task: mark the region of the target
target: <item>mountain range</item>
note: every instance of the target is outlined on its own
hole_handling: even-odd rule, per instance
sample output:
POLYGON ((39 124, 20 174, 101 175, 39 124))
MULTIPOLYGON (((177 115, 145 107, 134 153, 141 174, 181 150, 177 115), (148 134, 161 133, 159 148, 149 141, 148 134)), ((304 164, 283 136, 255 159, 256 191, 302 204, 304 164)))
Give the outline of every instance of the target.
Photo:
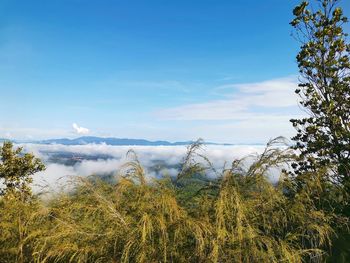
MULTIPOLYGON (((102 137, 86 136, 77 138, 72 139, 64 138, 56 139, 52 139, 37 141, 26 141, 26 143, 47 144, 75 145, 99 144, 103 144, 117 146, 174 146, 189 145, 195 141, 176 142, 162 141, 151 141, 143 139, 116 138, 111 138, 113 137, 107 138, 102 137)), ((209 145, 233 145, 231 144, 226 144, 209 142, 205 142, 202 144, 209 145)), ((4 139, 0 139, 0 142, 5 140, 4 139)), ((16 142, 18 141, 13 141, 16 142)))

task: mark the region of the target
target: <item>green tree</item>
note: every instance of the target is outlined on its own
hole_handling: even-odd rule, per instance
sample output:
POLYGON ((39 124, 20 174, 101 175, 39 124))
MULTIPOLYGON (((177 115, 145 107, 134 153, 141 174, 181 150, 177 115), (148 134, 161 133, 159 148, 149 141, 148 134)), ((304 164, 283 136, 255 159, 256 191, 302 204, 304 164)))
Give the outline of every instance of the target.
MULTIPOLYGON (((316 171, 327 167, 328 173, 326 178, 333 186, 340 186, 343 194, 350 194, 350 63, 349 58, 350 46, 346 41, 347 34, 344 32, 343 25, 349 21, 343 14, 342 8, 338 6, 339 0, 319 0, 317 12, 307 2, 303 2, 294 9, 293 13, 295 17, 291 24, 296 30, 298 39, 302 42, 301 50, 297 56, 298 66, 301 74, 299 87, 295 92, 300 95, 302 106, 309 116, 301 119, 292 119, 293 126, 297 128, 297 134, 293 139, 296 143, 295 148, 300 151, 300 159, 292 165, 296 174, 316 171)), ((349 199, 345 198, 346 204, 349 199)))
POLYGON ((0 195, 4 195, 9 192, 17 192, 22 194, 22 196, 26 196, 31 195, 31 190, 30 185, 32 182, 32 175, 40 171, 43 171, 45 168, 44 164, 37 158, 33 155, 29 153, 22 154, 23 149, 21 148, 13 149, 13 144, 10 142, 4 142, 3 146, 0 149, 0 182, 2 182, 3 186, 0 190, 0 195))
POLYGON ((33 241, 40 227, 38 220, 41 216, 38 214, 40 213, 38 200, 32 194, 30 185, 32 182, 32 175, 45 169, 42 162, 31 154, 27 153, 22 153, 23 149, 21 148, 14 149, 12 142, 5 142, 0 149, 0 182, 3 184, 0 187, 0 254, 1 262, 31 262, 33 250, 33 241))
MULTIPOLYGON (((317 0, 318 8, 310 7, 309 2, 303 2, 294 9, 293 13, 295 17, 291 24, 296 30, 298 39, 302 42, 301 50, 297 56, 298 66, 301 74, 299 87, 295 92, 301 96, 301 105, 309 115, 305 118, 290 120, 297 129, 297 135, 292 139, 296 142, 295 147, 300 153, 298 160, 293 166, 300 189, 305 188, 305 183, 317 177, 317 187, 310 189, 309 193, 318 205, 318 209, 330 212, 336 211, 346 222, 350 215, 350 70, 350 64, 349 60, 350 46, 347 42, 347 35, 343 27, 349 21, 344 15, 341 7, 339 7, 340 0, 317 0)), ((349 262, 350 254, 349 245, 350 239, 349 232, 345 230, 344 224, 335 221, 332 226, 337 230, 337 234, 333 241, 331 256, 328 260, 332 262, 349 262)))

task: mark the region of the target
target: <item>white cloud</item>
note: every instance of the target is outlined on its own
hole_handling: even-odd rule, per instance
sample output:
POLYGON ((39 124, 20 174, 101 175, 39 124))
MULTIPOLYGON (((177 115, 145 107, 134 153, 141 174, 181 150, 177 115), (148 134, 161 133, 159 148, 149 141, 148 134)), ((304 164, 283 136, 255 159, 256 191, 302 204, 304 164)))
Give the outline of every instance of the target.
POLYGON ((203 120, 207 121, 230 120, 234 120, 238 121, 245 120, 250 120, 254 122, 257 118, 261 119, 285 115, 284 111, 289 110, 291 114, 297 112, 297 98, 294 93, 297 86, 295 78, 291 77, 266 81, 258 83, 239 84, 225 85, 217 88, 216 91, 218 90, 225 94, 226 99, 217 100, 165 109, 164 109, 156 115, 164 120, 203 120), (228 89, 230 93, 224 93, 228 89))
POLYGON ((72 126, 75 132, 76 133, 81 135, 85 135, 89 133, 90 132, 89 129, 82 127, 79 126, 75 123, 73 123, 72 126))
MULTIPOLYGON (((154 113, 160 123, 165 122, 172 125, 175 135, 190 138, 204 138, 209 141, 243 143, 265 143, 270 139, 279 136, 291 137, 296 132, 289 121, 291 118, 300 118, 306 114, 299 108, 298 103, 299 97, 293 92, 297 87, 297 78, 292 76, 284 78, 270 80, 256 83, 234 84, 223 85, 213 89, 212 95, 219 99, 206 100, 200 103, 185 104, 175 107, 161 109, 154 113)), ((164 134, 172 134, 172 130, 168 129, 164 134)))
MULTIPOLYGON (((35 189, 40 189, 40 186, 49 186, 49 192, 58 192, 64 184, 70 178, 77 176, 88 176, 94 174, 100 175, 117 173, 120 169, 128 160, 126 155, 131 146, 112 146, 103 144, 75 145, 72 146, 62 145, 21 144, 17 146, 23 146, 26 151, 33 153, 40 158, 46 163, 47 169, 35 175, 34 180, 35 189), (71 166, 49 162, 49 156, 53 153, 62 153, 64 152, 69 154, 74 153, 75 157, 81 155, 88 156, 108 156, 108 159, 84 160, 71 166)), ((175 176, 178 172, 175 165, 179 164, 185 156, 187 150, 186 146, 133 146, 132 149, 136 152, 137 156, 147 173, 147 177, 150 178, 160 175, 149 169, 156 163, 163 161, 168 167, 160 167, 160 174, 175 176)), ((200 154, 205 154, 219 172, 225 165, 229 165, 234 159, 238 159, 254 153, 262 153, 264 146, 257 145, 239 145, 231 146, 209 145, 204 147, 200 154)))
POLYGON ((52 163, 48 163, 50 164, 46 164, 46 170, 38 173, 33 176, 33 185, 32 187, 35 192, 41 192, 58 193, 63 189, 64 189, 69 178, 73 178, 78 175, 78 174, 73 166, 68 166, 60 164, 52 163))
MULTIPOLYGON (((179 95, 172 103, 178 102, 177 107, 163 107, 152 103, 155 112, 145 112, 137 114, 125 112, 125 117, 114 123, 98 120, 98 123, 94 123, 94 134, 99 136, 135 138, 141 138, 152 140, 184 141, 202 138, 208 141, 235 143, 266 143, 269 139, 280 135, 290 137, 294 135, 295 131, 288 119, 299 118, 305 115, 297 106, 298 98, 293 92, 297 85, 297 77, 286 77, 288 78, 275 79, 256 83, 230 84, 230 79, 223 80, 217 83, 229 83, 214 88, 206 94, 196 97, 200 103, 185 103, 193 98, 193 92, 200 89, 201 85, 193 87, 196 83, 185 85, 177 82, 155 83, 144 83, 145 86, 160 88, 162 84, 167 87, 171 87, 172 90, 191 87, 189 96, 179 95), (198 99, 207 98, 210 94, 212 99, 198 99)), ((0 138, 6 136, 9 131, 14 139, 47 139, 67 137, 72 137, 85 129, 76 124, 76 129, 67 130, 65 125, 57 124, 50 126, 44 125, 33 128, 20 127, 5 121, 0 126, 0 138)), ((115 116, 106 114, 105 118, 115 118, 115 116)), ((129 85, 142 85, 135 81, 129 85)), ((207 84, 203 85, 203 91, 207 89, 207 84)), ((97 121, 91 118, 91 122, 97 121)), ((167 92, 165 87, 162 91, 167 92)))

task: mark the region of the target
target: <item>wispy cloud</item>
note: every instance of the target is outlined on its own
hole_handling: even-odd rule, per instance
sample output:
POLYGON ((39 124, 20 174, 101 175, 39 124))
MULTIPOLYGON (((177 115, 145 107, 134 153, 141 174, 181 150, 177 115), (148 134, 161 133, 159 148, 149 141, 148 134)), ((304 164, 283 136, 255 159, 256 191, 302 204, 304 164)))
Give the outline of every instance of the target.
POLYGON ((293 94, 297 84, 295 77, 293 77, 271 80, 257 83, 239 84, 225 85, 215 89, 216 93, 219 91, 226 97, 224 99, 208 101, 202 103, 190 104, 172 108, 164 109, 156 114, 160 119, 167 120, 204 120, 208 121, 213 120, 234 120, 241 121, 261 119, 284 115, 289 108, 294 108, 288 114, 292 114, 296 112, 297 106, 297 97, 293 94))
POLYGON ((73 122, 72 126, 76 134, 83 135, 85 135, 89 133, 90 132, 89 129, 82 127, 81 128, 78 124, 74 123, 73 122))
MULTIPOLYGON (((104 114, 103 119, 96 120, 95 117, 88 117, 92 127, 85 128, 76 123, 74 128, 69 127, 71 123, 80 117, 71 116, 71 120, 62 119, 64 122, 47 125, 43 122, 41 126, 35 124, 35 128, 31 127, 21 127, 24 123, 12 124, 4 121, 0 126, 0 137, 8 137, 9 132, 14 139, 45 139, 76 136, 86 134, 89 128, 93 128, 93 135, 100 136, 138 138, 143 138, 151 140, 162 140, 177 141, 194 140, 198 138, 202 138, 208 141, 235 143, 265 143, 270 139, 280 135, 288 137, 294 136, 295 132, 288 119, 301 117, 304 113, 298 108, 298 98, 294 93, 297 83, 297 77, 287 77, 255 83, 230 84, 230 80, 221 81, 216 83, 225 83, 208 90, 208 83, 202 94, 195 95, 195 91, 202 90, 199 86, 185 85, 176 82, 156 83, 143 84, 158 90, 164 85, 175 90, 189 87, 193 88, 190 94, 169 92, 165 89, 167 96, 164 102, 157 94, 152 96, 153 92, 146 92, 150 103, 153 107, 125 108, 119 112, 114 106, 115 102, 108 107, 109 111, 104 114), (169 93, 179 97, 168 103, 169 93), (163 106, 168 104, 180 106, 172 107, 163 106), (109 121, 116 118, 120 118, 118 122, 109 121)), ((130 90, 132 85, 142 85, 136 81, 128 86, 130 90)), ((111 102, 116 97, 110 96, 111 102)), ((85 113, 89 110, 80 110, 85 113)))

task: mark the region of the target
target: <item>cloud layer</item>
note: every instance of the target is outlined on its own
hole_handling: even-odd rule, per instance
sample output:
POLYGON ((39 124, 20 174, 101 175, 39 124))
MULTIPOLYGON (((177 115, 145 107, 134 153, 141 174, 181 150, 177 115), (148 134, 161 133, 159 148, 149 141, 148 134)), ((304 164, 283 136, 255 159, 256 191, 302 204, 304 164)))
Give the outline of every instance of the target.
MULTIPOLYGON (((34 185, 49 185, 52 191, 57 191, 62 183, 66 182, 70 176, 88 176, 94 174, 102 175, 107 174, 117 174, 118 170, 128 161, 126 154, 131 147, 127 146, 111 146, 103 144, 97 145, 92 144, 88 145, 75 145, 77 146, 54 145, 22 144, 25 150, 34 154, 40 158, 46 163, 47 169, 35 175, 34 185), (71 166, 57 163, 51 163, 50 156, 54 153, 59 153, 72 154, 75 156, 100 156, 100 159, 87 160, 83 160, 71 166)), ((184 146, 133 146, 132 148, 136 153, 138 158, 143 166, 144 166, 149 177, 159 176, 161 174, 175 176, 178 172, 175 166, 180 163, 186 154, 187 148, 184 146), (159 167, 159 174, 150 168, 159 163, 164 163, 167 167, 159 167)), ((200 152, 208 157, 216 169, 220 170, 226 165, 228 166, 234 159, 241 158, 254 153, 261 153, 265 146, 253 145, 221 146, 205 146, 200 152)))

